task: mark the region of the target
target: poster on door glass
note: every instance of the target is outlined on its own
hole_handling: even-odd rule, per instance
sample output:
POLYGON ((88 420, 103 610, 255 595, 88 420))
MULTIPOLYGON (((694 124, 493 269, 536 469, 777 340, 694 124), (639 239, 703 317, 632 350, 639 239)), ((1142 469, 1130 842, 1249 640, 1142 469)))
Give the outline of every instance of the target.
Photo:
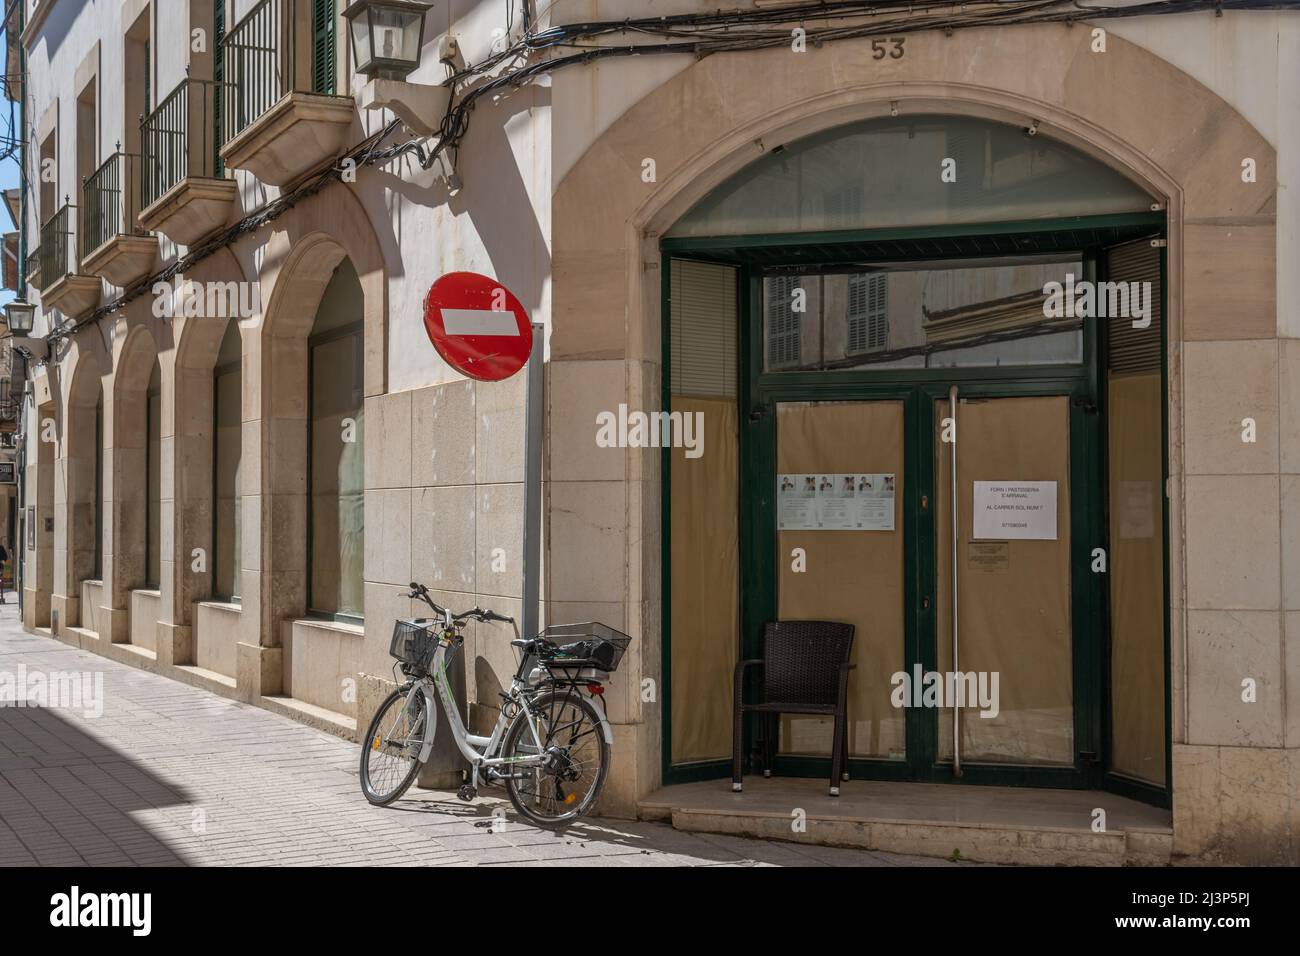
POLYGON ((778 474, 778 530, 841 530, 894 531, 895 474, 858 472, 852 473, 778 474))

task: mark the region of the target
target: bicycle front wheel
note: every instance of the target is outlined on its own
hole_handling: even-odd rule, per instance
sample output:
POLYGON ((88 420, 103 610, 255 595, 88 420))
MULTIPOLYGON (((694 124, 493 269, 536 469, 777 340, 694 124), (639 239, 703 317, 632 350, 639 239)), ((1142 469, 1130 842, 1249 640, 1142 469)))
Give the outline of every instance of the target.
POLYGON ((413 783, 421 766, 419 755, 428 718, 426 698, 417 689, 406 691, 399 689, 389 695, 376 713, 362 742, 360 765, 360 779, 363 792, 369 802, 376 805, 387 805, 400 798, 413 783))
POLYGON ((609 746, 604 736, 599 716, 592 704, 573 688, 568 693, 550 692, 539 695, 533 704, 534 720, 521 710, 507 732, 501 755, 509 760, 545 754, 546 759, 543 765, 516 767, 506 763, 506 786, 511 802, 519 813, 533 822, 548 827, 564 825, 585 814, 593 807, 603 788, 608 772, 609 746))

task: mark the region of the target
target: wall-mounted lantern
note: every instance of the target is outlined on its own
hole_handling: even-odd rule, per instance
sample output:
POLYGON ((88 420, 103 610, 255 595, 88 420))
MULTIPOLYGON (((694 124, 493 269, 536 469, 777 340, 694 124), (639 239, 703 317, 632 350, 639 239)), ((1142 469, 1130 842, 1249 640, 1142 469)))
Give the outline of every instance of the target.
POLYGON ((408 82, 406 78, 419 67, 422 55, 424 19, 432 4, 408 0, 357 0, 342 14, 348 19, 356 71, 370 79, 358 95, 358 105, 365 110, 387 109, 397 116, 410 131, 428 137, 436 132, 446 112, 451 96, 451 88, 440 85, 408 82))
POLYGON ((36 306, 21 299, 6 304, 5 309, 6 324, 12 337, 11 342, 12 347, 25 353, 39 361, 45 360, 49 354, 48 346, 44 339, 30 338, 35 324, 36 306))
POLYGON ((25 301, 16 299, 5 305, 6 324, 11 333, 19 337, 26 337, 34 330, 36 306, 25 301))
POLYGON ((419 67, 422 53, 422 41, 425 16, 432 5, 414 0, 357 0, 342 13, 349 21, 353 55, 357 72, 371 78, 402 81, 419 67))

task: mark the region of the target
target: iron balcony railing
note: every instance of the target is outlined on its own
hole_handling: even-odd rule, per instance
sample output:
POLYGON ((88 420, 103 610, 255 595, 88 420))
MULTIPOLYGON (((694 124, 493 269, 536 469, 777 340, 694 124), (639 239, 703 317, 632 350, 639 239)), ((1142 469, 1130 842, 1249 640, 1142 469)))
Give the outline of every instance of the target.
POLYGON ((185 79, 141 122, 141 187, 140 208, 147 208, 188 176, 219 177, 219 156, 221 137, 216 120, 220 85, 208 80, 185 79))
POLYGON ((116 152, 90 176, 83 181, 79 237, 81 259, 85 259, 94 251, 118 235, 135 235, 145 233, 136 220, 141 208, 140 201, 141 184, 138 173, 139 157, 121 151, 119 142, 116 152))
POLYGON ((334 67, 336 60, 334 21, 337 5, 333 0, 261 0, 222 39, 223 98, 222 113, 224 140, 229 142, 252 125, 286 95, 295 91, 333 94, 334 90, 334 67), (300 58, 299 49, 307 52, 300 58))
POLYGON ((38 247, 31 252, 28 256, 25 264, 26 272, 26 276, 28 283, 39 287, 40 283, 40 248, 38 247))
POLYGON ((73 213, 75 206, 67 201, 40 229, 40 288, 44 291, 72 272, 75 263, 74 250, 73 213))

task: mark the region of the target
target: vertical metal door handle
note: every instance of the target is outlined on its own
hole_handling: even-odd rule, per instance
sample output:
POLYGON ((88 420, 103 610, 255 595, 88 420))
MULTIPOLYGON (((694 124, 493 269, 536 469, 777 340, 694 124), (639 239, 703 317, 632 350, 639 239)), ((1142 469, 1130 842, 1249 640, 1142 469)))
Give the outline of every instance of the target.
MULTIPOLYGON (((959 561, 959 523, 957 463, 958 431, 958 387, 952 384, 949 391, 950 415, 952 426, 952 436, 950 460, 950 496, 952 523, 951 530, 951 557, 952 567, 951 600, 952 615, 951 628, 953 687, 959 686, 959 679, 955 676, 960 673, 958 631, 959 561)), ((959 778, 962 774, 960 748, 960 697, 955 694, 952 702, 953 712, 953 774, 959 778)))

